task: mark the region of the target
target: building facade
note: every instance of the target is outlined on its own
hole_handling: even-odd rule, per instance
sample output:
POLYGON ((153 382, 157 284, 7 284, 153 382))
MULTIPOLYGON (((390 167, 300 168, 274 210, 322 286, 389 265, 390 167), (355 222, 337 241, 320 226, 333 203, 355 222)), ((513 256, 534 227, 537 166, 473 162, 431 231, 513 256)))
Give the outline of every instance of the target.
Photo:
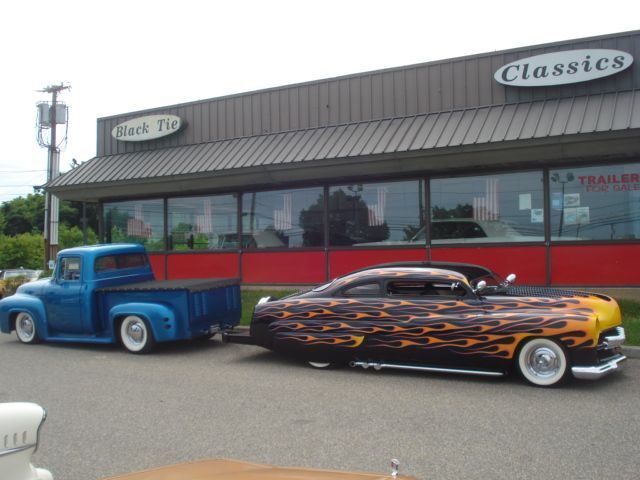
POLYGON ((131 241, 146 244, 159 278, 240 276, 245 284, 313 284, 367 265, 404 260, 460 261, 485 265, 504 275, 515 271, 522 283, 545 285, 605 286, 640 286, 640 108, 640 62, 640 30, 451 59, 298 84, 98 119, 97 156, 49 183, 48 191, 64 199, 98 202, 101 207, 101 238, 107 242, 131 241))

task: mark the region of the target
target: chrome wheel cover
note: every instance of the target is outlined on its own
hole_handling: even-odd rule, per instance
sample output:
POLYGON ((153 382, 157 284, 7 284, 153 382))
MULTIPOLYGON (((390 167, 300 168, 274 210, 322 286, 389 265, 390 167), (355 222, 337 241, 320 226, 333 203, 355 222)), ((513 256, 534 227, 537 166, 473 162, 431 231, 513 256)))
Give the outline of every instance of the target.
POLYGON ((33 340, 35 336, 35 326, 34 322, 32 318, 29 314, 23 312, 19 314, 16 320, 16 333, 19 339, 23 342, 27 343, 33 340))
POLYGON ((527 358, 527 369, 534 376, 545 379, 550 378, 558 374, 561 368, 561 364, 556 352, 547 347, 540 347, 531 351, 527 358))
POLYGON ((131 344, 138 347, 144 345, 145 341, 146 328, 142 322, 138 320, 128 321, 128 323, 126 326, 126 333, 127 341, 131 344))
POLYGON ((152 338, 147 326, 142 318, 134 315, 125 317, 120 327, 120 338, 125 348, 134 353, 141 352, 148 348, 149 343, 152 338))

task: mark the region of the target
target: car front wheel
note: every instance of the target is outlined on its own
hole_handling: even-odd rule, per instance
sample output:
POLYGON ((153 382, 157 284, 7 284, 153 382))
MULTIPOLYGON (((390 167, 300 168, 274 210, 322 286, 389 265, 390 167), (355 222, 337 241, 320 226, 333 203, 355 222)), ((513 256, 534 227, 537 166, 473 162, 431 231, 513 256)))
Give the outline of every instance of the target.
POLYGON ((566 353, 562 346, 553 340, 545 338, 535 338, 526 342, 520 349, 517 358, 517 366, 520 374, 526 381, 536 386, 545 387, 557 386, 564 382, 568 377, 569 367, 566 353))
POLYGON ((149 353, 155 346, 155 341, 153 334, 145 321, 141 318, 135 315, 131 315, 124 318, 120 326, 120 338, 123 345, 130 353, 149 353))
POLYGON ((34 319, 28 312, 21 312, 16 316, 15 328, 16 334, 19 341, 26 344, 31 344, 38 343, 40 340, 34 319))

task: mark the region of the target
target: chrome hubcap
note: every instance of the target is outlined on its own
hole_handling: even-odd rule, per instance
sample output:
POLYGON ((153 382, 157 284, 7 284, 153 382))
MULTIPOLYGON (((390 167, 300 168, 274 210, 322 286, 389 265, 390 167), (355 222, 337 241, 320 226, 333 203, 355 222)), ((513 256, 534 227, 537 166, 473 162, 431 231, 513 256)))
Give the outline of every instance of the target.
POLYGON ((542 347, 534 350, 529 357, 528 368, 531 373, 536 376, 545 378, 553 376, 557 374, 561 367, 559 359, 556 353, 551 349, 546 347, 542 347))
POLYGON ((25 337, 31 337, 33 334, 34 330, 34 326, 32 321, 31 318, 27 317, 22 317, 19 323, 20 323, 20 329, 23 333, 24 338, 25 337))
POLYGON ((130 341, 135 344, 142 344, 144 337, 144 330, 142 326, 137 322, 132 322, 127 327, 127 335, 130 341))

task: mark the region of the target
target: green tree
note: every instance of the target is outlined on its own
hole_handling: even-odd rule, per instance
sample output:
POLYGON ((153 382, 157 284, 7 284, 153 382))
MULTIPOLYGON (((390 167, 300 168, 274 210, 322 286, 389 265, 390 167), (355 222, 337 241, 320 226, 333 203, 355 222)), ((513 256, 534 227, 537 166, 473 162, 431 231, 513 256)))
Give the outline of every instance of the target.
MULTIPOLYGON (((75 226, 69 227, 65 225, 60 225, 59 230, 59 248, 63 249, 81 245, 83 244, 83 232, 79 227, 75 226)), ((87 228, 87 244, 93 244, 97 243, 97 236, 92 228, 87 228)))
MULTIPOLYGON (((43 193, 37 193, 15 198, 0 205, 0 235, 4 234, 9 237, 29 233, 34 233, 42 235, 44 227, 45 198, 43 193)), ((60 248, 66 248, 83 244, 82 223, 82 202, 61 201, 59 212, 59 240, 60 248)), ((87 243, 97 243, 97 237, 95 233, 98 228, 98 222, 96 205, 86 204, 87 226, 87 243)))
POLYGON ((3 227, 2 232, 6 235, 15 235, 34 232, 39 233, 43 231, 45 203, 43 194, 30 194, 25 197, 17 197, 10 201, 3 203, 0 207, 0 211, 3 217, 3 227))
MULTIPOLYGON (((69 227, 77 227, 82 230, 82 202, 70 201, 61 201, 59 219, 61 225, 65 225, 69 227)), ((86 203, 86 209, 87 227, 95 232, 98 232, 98 223, 97 204, 86 203)))
POLYGON ((41 234, 31 233, 25 233, 13 236, 0 235, 0 265, 3 268, 18 268, 22 267, 26 268, 37 269, 41 268, 44 262, 44 240, 41 234))
MULTIPOLYGON (((329 197, 329 243, 334 246, 345 245, 352 245, 358 243, 371 243, 383 241, 389 238, 389 227, 385 221, 380 225, 369 225, 369 211, 366 203, 358 193, 350 195, 340 189, 333 192, 329 197)), ((307 209, 301 211, 299 219, 300 226, 304 229, 303 237, 305 244, 312 239, 323 238, 322 224, 323 204, 322 197, 319 197, 318 201, 307 209)))
POLYGON ((436 220, 440 220, 456 218, 473 218, 473 208, 471 204, 459 204, 454 208, 448 209, 436 205, 432 209, 432 219, 436 220))

